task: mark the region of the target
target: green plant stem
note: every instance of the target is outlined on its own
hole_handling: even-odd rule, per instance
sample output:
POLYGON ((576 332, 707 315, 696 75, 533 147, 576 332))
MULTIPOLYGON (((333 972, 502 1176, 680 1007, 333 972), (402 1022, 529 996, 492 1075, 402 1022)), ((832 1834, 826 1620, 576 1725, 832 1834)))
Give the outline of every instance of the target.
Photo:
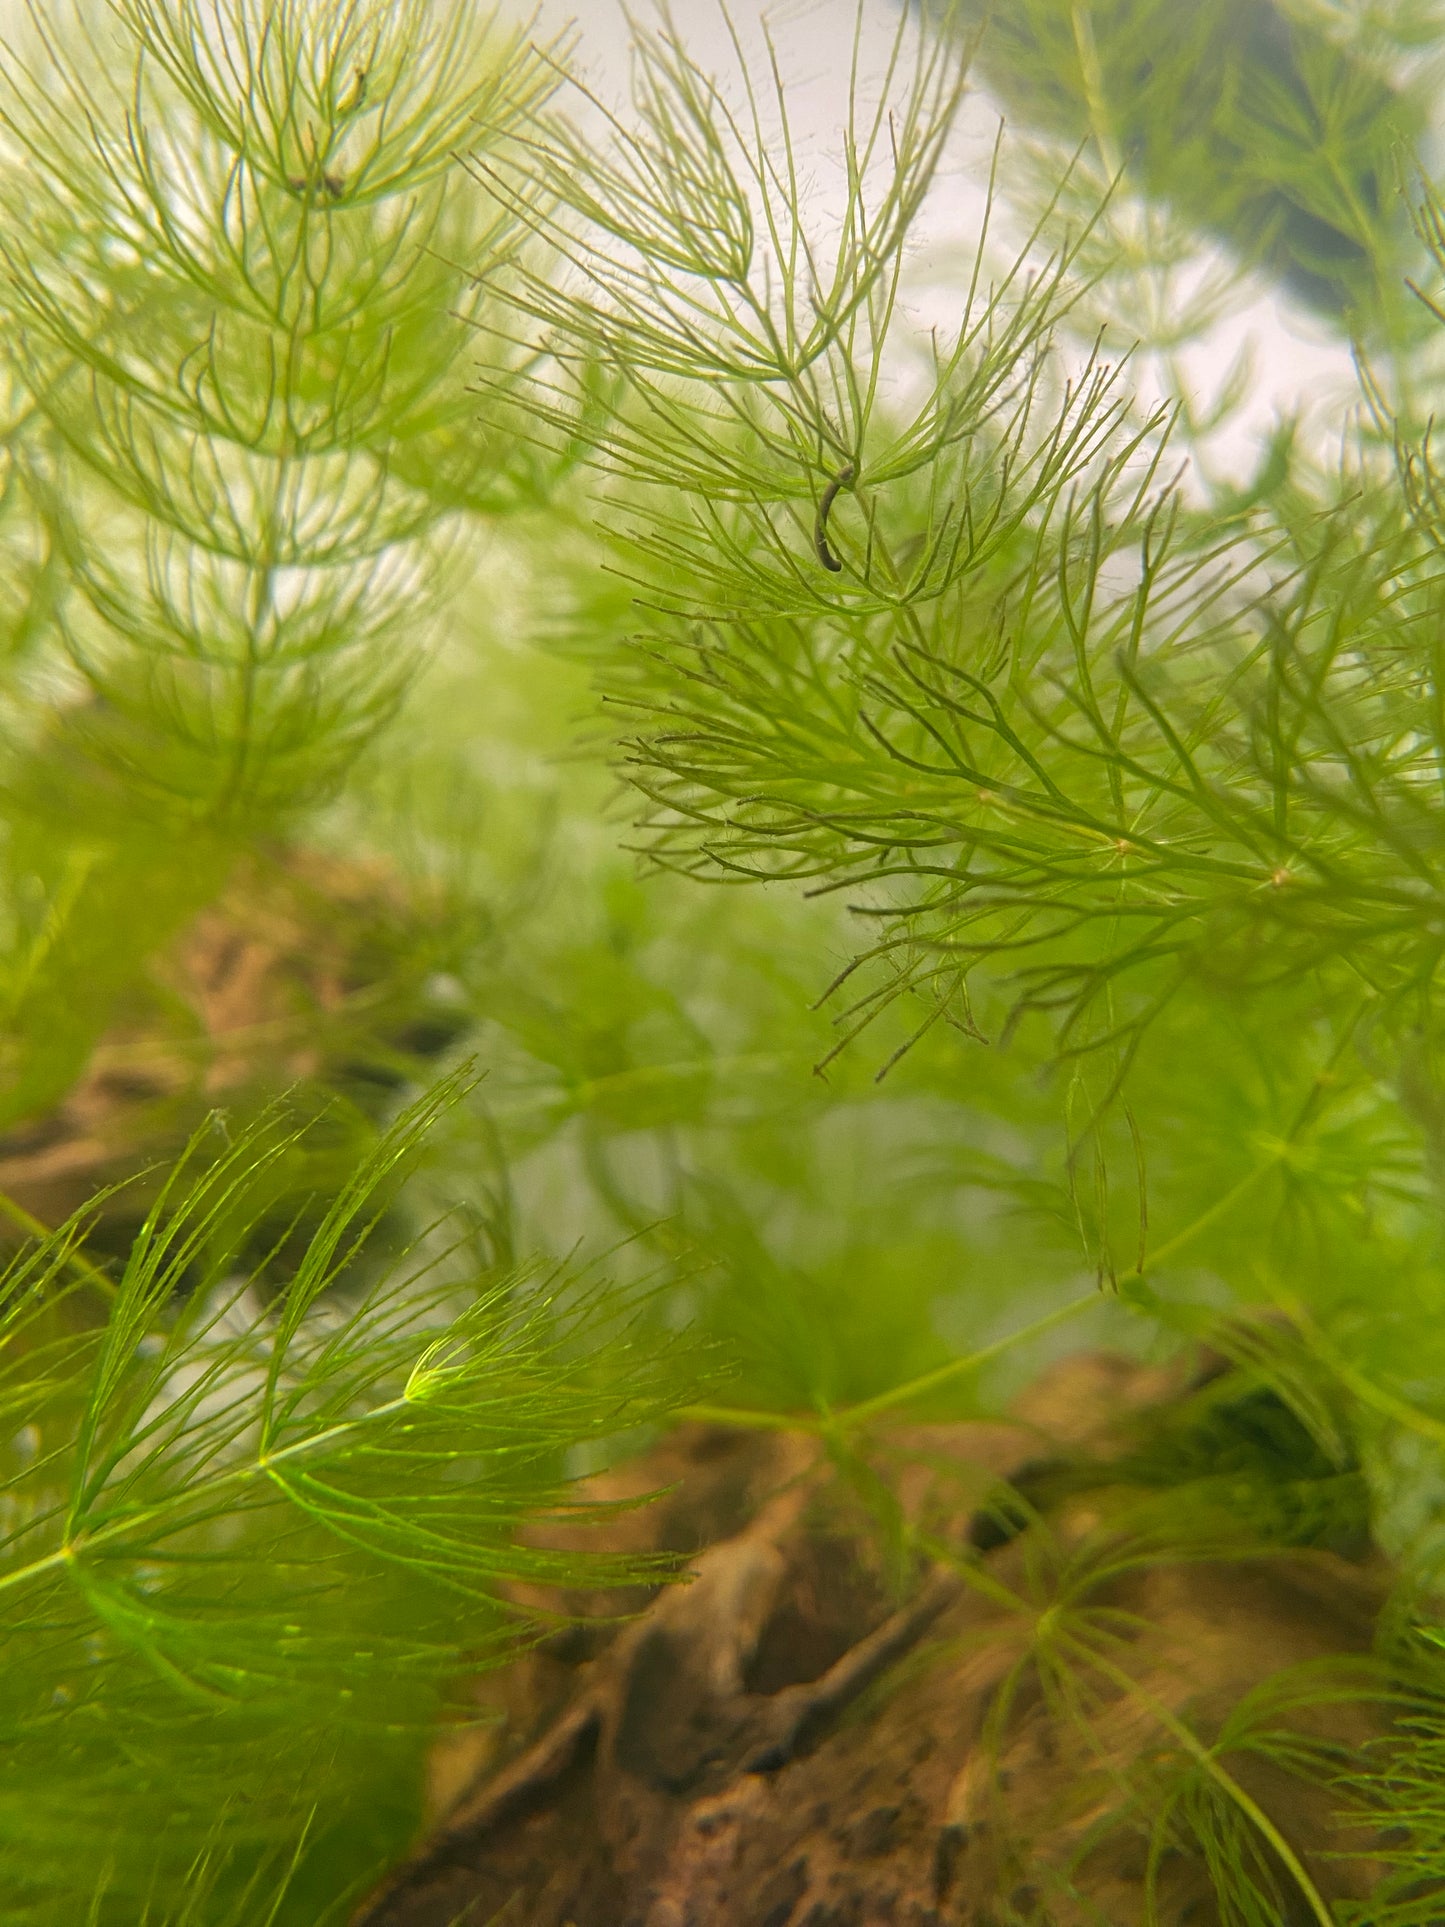
POLYGON ((1293 1321, 1303 1329, 1316 1352, 1339 1379, 1364 1405, 1437 1445, 1445 1446, 1445 1423, 1375 1384, 1341 1354, 1317 1324, 1297 1302, 1291 1300, 1285 1308, 1293 1321))
POLYGON ((1149 1273, 1168 1263, 1178 1252, 1227 1213, 1259 1183, 1283 1163, 1293 1141, 1292 1137, 1275 1153, 1255 1167, 1182 1230, 1162 1245, 1127 1277, 1130 1282, 1141 1280, 1149 1273))
POLYGON ((930 1372, 858 1404, 824 1414, 778 1413, 710 1405, 691 1405, 677 1409, 675 1418, 721 1424, 747 1429, 831 1433, 857 1425, 916 1398, 997 1357, 1016 1344, 1045 1333, 1100 1302, 1098 1291, 1090 1291, 1020 1330, 930 1372))
POLYGON ((1337 1927, 1336 1917, 1292 1847, 1266 1812, 1234 1778, 1188 1726, 1121 1669, 1091 1651, 1086 1656, 1089 1665, 1150 1711, 1160 1724, 1205 1771, 1254 1826, 1284 1866, 1320 1927, 1337 1927))
POLYGON ((187 1485, 165 1502, 134 1512, 124 1513, 91 1530, 80 1530, 52 1552, 0 1576, 0 1593, 61 1566, 74 1563, 85 1550, 151 1526, 195 1502, 244 1485, 257 1478, 272 1478, 274 1469, 288 1461, 299 1459, 416 1405, 416 1400, 403 1393, 357 1418, 345 1420, 291 1444, 267 1451, 252 1461, 187 1485))
MULTIPOLYGON (((857 1425, 927 1394, 980 1365, 986 1364, 1016 1344, 1046 1333, 1101 1302, 1096 1289, 1057 1308, 1039 1320, 995 1342, 860 1403, 826 1415, 774 1413, 706 1404, 678 1408, 676 1419, 735 1426, 739 1429, 832 1431, 857 1425)), ((1132 1284, 1161 1267, 1220 1218, 1285 1159, 1299 1129, 1299 1123, 1282 1146, 1161 1247, 1127 1279, 1132 1284)))
POLYGON ((953 1361, 889 1391, 846 1409, 834 1417, 851 1425, 862 1423, 928 1393, 977 1366, 989 1362, 1016 1344, 1044 1334, 1099 1303, 1099 1292, 1092 1290, 1087 1294, 1072 1300, 1031 1324, 965 1357, 953 1361))
POLYGON ((774 1412, 701 1403, 678 1407, 671 1416, 677 1421, 719 1425, 744 1430, 773 1431, 805 1431, 822 1432, 825 1422, 813 1414, 774 1412))
POLYGON ((628 1094, 703 1076, 753 1072, 787 1071, 798 1061, 781 1052, 753 1052, 631 1066, 625 1070, 560 1085, 553 1091, 494 1106, 495 1116, 508 1121, 548 1112, 566 1104, 577 1111, 628 1094))
MULTIPOLYGON (((109 1301, 114 1301, 119 1287, 79 1250, 71 1249, 66 1254, 65 1263, 109 1301)), ((29 1236, 42 1240, 52 1237, 54 1231, 5 1193, 0 1190, 0 1214, 6 1217, 29 1236)))

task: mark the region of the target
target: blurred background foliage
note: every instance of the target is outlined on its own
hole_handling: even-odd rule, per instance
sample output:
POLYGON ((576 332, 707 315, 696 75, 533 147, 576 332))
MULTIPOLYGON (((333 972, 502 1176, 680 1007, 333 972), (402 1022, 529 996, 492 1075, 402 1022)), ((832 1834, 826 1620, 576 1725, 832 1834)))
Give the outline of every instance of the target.
POLYGON ((1430 110, 1438 71, 1441 17, 1434 0, 1355 6, 1300 0, 1207 0, 1183 10, 1153 3, 1077 6, 1053 0, 1026 0, 998 13, 971 4, 955 14, 958 30, 978 36, 978 72, 1009 114, 1041 138, 1066 147, 1085 146, 1131 190, 1173 217, 1174 227, 1211 240, 1277 280, 1288 294, 1338 325, 1374 326, 1399 313, 1399 265, 1408 255, 1409 224, 1399 191, 1403 155, 1422 152, 1432 135, 1430 110))

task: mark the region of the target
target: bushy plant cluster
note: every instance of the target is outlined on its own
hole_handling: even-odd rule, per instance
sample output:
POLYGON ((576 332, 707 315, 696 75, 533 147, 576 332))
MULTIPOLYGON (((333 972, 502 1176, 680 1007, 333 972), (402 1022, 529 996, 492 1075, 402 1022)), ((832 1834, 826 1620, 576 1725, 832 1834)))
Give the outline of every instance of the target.
MULTIPOLYGON (((540 1554, 520 1526, 576 1504, 574 1476, 686 1409, 738 1424, 809 1426, 840 1454, 884 1415, 986 1410, 1053 1349, 1103 1339, 1144 1352, 1207 1335, 1284 1419, 1221 1494, 1201 1442, 1162 1442, 1138 1556, 1214 1557, 1371 1534, 1402 1575, 1367 1692, 1400 1713, 1396 1739, 1352 1772, 1280 1715, 1338 1682, 1281 1681, 1208 1743, 1176 1719, 1156 1838, 1190 1832, 1233 1922, 1337 1918, 1228 1760, 1270 1750, 1388 1831, 1394 1857, 1364 1923, 1425 1927, 1445 1890, 1441 1232, 1445 767, 1438 378, 1445 211, 1431 173, 1429 101, 1445 26, 1430 6, 1209 2, 1069 0, 860 17, 834 173, 803 142, 775 48, 732 22, 733 72, 717 78, 693 57, 682 9, 635 24, 630 103, 587 91, 570 54, 449 0, 71 0, 15 19, 0 67, 5 442, 0 575, 0 1177, 8 1172, 0 1485, 0 1918, 19 1924, 338 1921, 416 1827, 422 1749, 465 1675, 528 1635, 519 1582, 618 1578, 600 1556, 540 1554), (1359 363, 1350 420, 1280 425, 1254 478, 1220 480, 1210 440, 1249 396, 1245 369, 1201 405, 1184 361, 1231 305, 1263 287, 1299 297, 1359 363), (323 996, 287 952, 291 1003, 216 1029, 178 963, 199 916, 304 873, 316 937, 354 960, 323 996), (1010 115, 987 174, 988 215, 931 331, 918 325, 918 237, 939 210, 981 87, 1010 115), (78 1097, 104 1083, 150 1149, 62 1224, 19 1181, 45 1155, 96 1173, 78 1097)), ((1114 1665, 1064 1614, 1050 1667, 1114 1665)))

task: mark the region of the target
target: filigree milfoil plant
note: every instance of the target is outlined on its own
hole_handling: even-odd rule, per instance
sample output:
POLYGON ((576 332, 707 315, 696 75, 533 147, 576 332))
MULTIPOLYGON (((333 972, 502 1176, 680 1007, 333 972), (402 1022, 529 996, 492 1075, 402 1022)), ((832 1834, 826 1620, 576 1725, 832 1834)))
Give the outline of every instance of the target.
MULTIPOLYGON (((977 18, 901 19, 876 85, 856 40, 836 218, 822 220, 777 61, 720 82, 690 57, 685 15, 637 27, 631 108, 556 91, 566 63, 456 6, 341 0, 119 0, 30 18, 4 61, 6 386, 4 983, 9 1119, 43 1119, 157 949, 218 893, 240 854, 344 837, 447 876, 459 929, 444 971, 490 1080, 454 1073, 405 1108, 356 1171, 276 1220, 298 1129, 284 1109, 196 1136, 121 1266, 87 1246, 86 1215, 24 1247, 4 1283, 2 1919, 20 1924, 335 1922, 415 1825, 418 1755, 454 1680, 516 1635, 517 1580, 608 1583, 616 1568, 530 1549, 520 1524, 568 1505, 567 1475, 691 1398, 670 1332, 691 1319, 732 1361, 711 1422, 812 1431, 863 1491, 868 1428, 903 1412, 952 1413, 1016 1340, 1090 1323, 1141 1344, 1207 1333, 1234 1370, 1136 1456, 1127 1534, 1041 1554, 1009 1599, 1026 1673, 1089 1740, 1099 1701, 1121 1690, 1150 1739, 1120 1797, 1156 1860, 1186 1843, 1231 1921, 1344 1920, 1236 1768, 1258 1756, 1326 1785, 1394 1855, 1364 1921, 1426 1927, 1445 1882, 1437 1495, 1440 1477, 1438 489, 1421 333, 1445 257, 1436 195, 1397 147, 1399 90, 1343 56, 1332 8, 1291 57, 1359 103, 1372 301, 1414 245, 1415 319, 1369 337, 1365 419, 1341 455, 1299 448, 1269 485, 1223 503, 1179 469, 1168 410, 1136 404, 1123 352, 1093 339, 1127 197, 1168 228, 1175 259, 1224 218, 1101 146, 1097 92, 1054 133, 1095 142, 1038 197, 1040 151, 996 150, 991 218, 945 334, 912 330, 908 256, 966 95, 977 18), (1122 1561, 1232 1558, 1372 1533, 1404 1575, 1377 1666, 1346 1686, 1403 1723, 1363 1764, 1301 1739, 1296 1713, 1347 1689, 1337 1674, 1281 1679, 1205 1734, 1128 1680, 1099 1591, 1122 1561), (660 877, 640 888, 607 852, 591 778, 536 774, 579 683, 555 662, 466 674, 462 611, 498 599, 475 554, 504 524, 508 613, 585 659, 632 720, 622 755, 660 877), (559 1263, 582 1234, 660 1281, 644 1307, 559 1263), (716 913, 691 878, 793 880, 823 902, 737 891, 716 913), (823 1018, 800 1010, 837 972, 844 901, 866 931, 823 1018), (408 689, 431 640, 447 673, 408 689)), ((1249 245, 1349 306, 1312 226, 1259 214, 1273 180, 1224 195, 1249 245)), ((1065 7, 1075 57, 1109 57, 1113 8, 1065 7)), ((1196 127, 1190 156, 1248 151, 1252 106, 1230 94, 1227 136, 1196 127)), ((982 47, 996 86, 1034 56, 1017 9, 1011 37, 982 47)), ((1022 1486, 997 1502, 1009 1531, 1039 1500, 1022 1486)))
MULTIPOLYGON (((524 267, 510 295, 553 367, 530 405, 557 432, 576 419, 593 368, 614 371, 619 408, 594 434, 601 522, 637 596, 625 648, 602 657, 602 687, 633 718, 620 765, 645 800, 642 847, 664 869, 723 882, 788 879, 847 899, 873 938, 832 985, 845 1047, 904 1002, 915 1021, 874 1059, 884 1073, 944 1024, 974 1040, 952 1061, 1001 1129, 1026 1112, 1028 1080, 1053 1065, 1063 1103, 1065 1181, 1102 1285, 1154 1315, 1187 1322, 1202 1270, 1277 1313, 1255 1362, 1303 1415, 1310 1372, 1346 1392, 1355 1446, 1374 1462, 1383 1521, 1391 1454, 1439 1451, 1438 1214, 1434 1191, 1439 1039, 1438 449, 1427 406, 1442 222, 1435 187, 1399 142, 1415 111, 1321 13, 1317 43, 1301 28, 1294 76, 1260 75, 1261 98, 1351 98, 1381 206, 1376 240, 1358 194, 1352 273, 1372 274, 1359 420, 1252 499, 1218 508, 1174 463, 1167 416, 1134 406, 1120 355, 1070 353, 1071 312, 1110 257, 1051 203, 1011 256, 982 241, 949 333, 935 327, 908 373, 906 231, 937 167, 969 44, 955 12, 935 39, 900 36, 881 107, 858 114, 845 137, 837 219, 811 220, 775 62, 730 91, 697 67, 676 14, 640 38, 634 110, 602 144, 555 122, 511 197, 572 270, 544 279, 524 267)), ((1415 1771, 1397 1803, 1407 1846, 1370 1919, 1429 1919, 1441 1878, 1415 1771)), ((1433 1747, 1434 1608, 1421 1606, 1421 1636, 1398 1649, 1401 1674, 1425 1678, 1420 1744, 1433 1747)), ((1222 1902, 1230 1918, 1274 1918, 1269 1897, 1242 1873, 1222 1902)), ((1331 172, 1330 127, 1297 160, 1315 189, 1331 172)), ((1094 12, 1122 35, 1128 9, 1072 8, 1077 51, 1094 12)), ((1412 1550, 1426 1573, 1435 1555, 1424 1506, 1412 1550)), ((1014 1167, 1021 1188, 1037 1180, 1037 1139, 1014 1167)), ((1334 1917, 1299 1869, 1308 1912, 1334 1917)), ((993 197, 1008 206, 1006 141, 993 197)), ((1148 172, 1116 193, 1162 191, 1148 172)))
MULTIPOLYGON (((521 232, 452 166, 459 141, 487 150, 513 137, 554 81, 526 39, 461 7, 139 4, 34 10, 14 22, 0 83, 7 361, 4 1055, 6 1121, 40 1121, 167 940, 220 891, 241 857, 276 866, 387 719, 435 638, 466 529, 544 499, 553 475, 519 443, 480 432, 466 364, 485 307, 471 276, 505 261, 521 232)), ((651 1410, 657 1375, 603 1334, 614 1312, 556 1265, 499 1267, 460 1231, 388 1230, 398 1174, 456 1080, 404 1112, 340 1184, 310 1156, 312 1096, 245 1125, 205 1124, 153 1197, 128 1257, 114 1265, 86 1245, 96 1208, 52 1231, 7 1199, 7 1224, 32 1230, 0 1286, 7 1424, 3 1449, 4 1761, 0 1768, 0 1910, 7 1921, 316 1920, 334 1912, 408 1837, 428 1719, 464 1661, 503 1649, 518 1624, 506 1588, 538 1563, 515 1539, 517 1522, 568 1499, 568 1453, 651 1410)))
POLYGON ((7 1101, 23 1116, 46 1074, 61 1089, 127 976, 264 829, 278 836, 321 799, 390 715, 433 639, 460 533, 546 495, 549 474, 513 440, 488 440, 467 390, 468 325, 486 320, 470 274, 504 265, 521 231, 482 195, 456 190, 453 148, 504 142, 552 86, 550 70, 520 37, 484 20, 409 4, 387 10, 287 6, 31 9, 5 62, 6 311, 17 395, 9 444, 15 518, 34 524, 36 552, 64 570, 60 660, 18 663, 11 736, 12 860, 32 885, 13 894, 6 1027, 31 1035, 7 1101), (56 984, 83 950, 92 987, 83 1020, 56 984), (52 683, 58 673, 72 684, 57 739, 52 683))

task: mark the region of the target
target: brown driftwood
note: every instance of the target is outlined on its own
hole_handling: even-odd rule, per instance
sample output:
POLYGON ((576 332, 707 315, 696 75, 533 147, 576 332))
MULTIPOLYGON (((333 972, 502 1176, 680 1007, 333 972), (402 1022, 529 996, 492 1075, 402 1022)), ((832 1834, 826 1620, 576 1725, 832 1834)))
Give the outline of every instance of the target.
MULTIPOLYGON (((1010 1423, 897 1427, 839 1466, 810 1435, 732 1433, 690 1425, 597 1489, 600 1497, 670 1487, 652 1507, 619 1515, 620 1543, 691 1552, 692 1583, 665 1588, 622 1624, 611 1616, 643 1602, 625 1597, 550 1602, 595 1618, 529 1654, 478 1694, 499 1724, 456 1735, 436 1751, 436 1826, 415 1856, 356 1915, 354 1927, 916 1927, 1142 1924, 1151 1887, 1156 1919, 1199 1927, 1218 1919, 1203 1859, 1178 1825, 1152 1848, 1139 1780, 1193 1735, 1206 1746, 1244 1694, 1282 1670, 1308 1661, 1364 1662, 1388 1576, 1372 1556, 1303 1549, 1237 1561, 1142 1560, 1098 1579, 1083 1599, 1100 1629, 1101 1665, 1054 1678, 1027 1658, 1073 1557, 1110 1544, 1110 1461, 1123 1415, 1180 1393, 1181 1376, 1091 1354, 1048 1374, 1010 1423), (1076 1467, 1068 1499, 988 1551, 978 1509, 992 1488, 1062 1454, 1076 1467), (889 1510, 938 1556, 904 1567, 889 1556, 889 1510), (1096 1491, 1076 1473, 1097 1466, 1096 1491)), ((1320 1903, 1364 1896, 1375 1878, 1359 1837, 1341 1834, 1338 1795, 1244 1750, 1222 1762, 1239 1794, 1274 1824, 1320 1903)), ((1279 1715, 1314 1740, 1356 1750, 1379 1730, 1366 1690, 1279 1715)), ((1282 1921, 1316 1919, 1306 1889, 1279 1863, 1282 1921)))
MULTIPOLYGON (((346 1067, 356 1036, 411 1047, 416 1009, 388 1007, 387 969, 401 931, 411 936, 431 910, 380 866, 291 851, 242 862, 224 893, 182 930, 134 989, 126 1008, 99 1041, 77 1082, 53 1110, 0 1133, 0 1194, 33 1219, 56 1225, 103 1190, 177 1154, 211 1108, 253 1102, 346 1067)), ((149 1203, 144 1188, 132 1185, 98 1207, 98 1245, 123 1248, 149 1203)), ((0 1238, 15 1228, 0 1216, 0 1238)))

